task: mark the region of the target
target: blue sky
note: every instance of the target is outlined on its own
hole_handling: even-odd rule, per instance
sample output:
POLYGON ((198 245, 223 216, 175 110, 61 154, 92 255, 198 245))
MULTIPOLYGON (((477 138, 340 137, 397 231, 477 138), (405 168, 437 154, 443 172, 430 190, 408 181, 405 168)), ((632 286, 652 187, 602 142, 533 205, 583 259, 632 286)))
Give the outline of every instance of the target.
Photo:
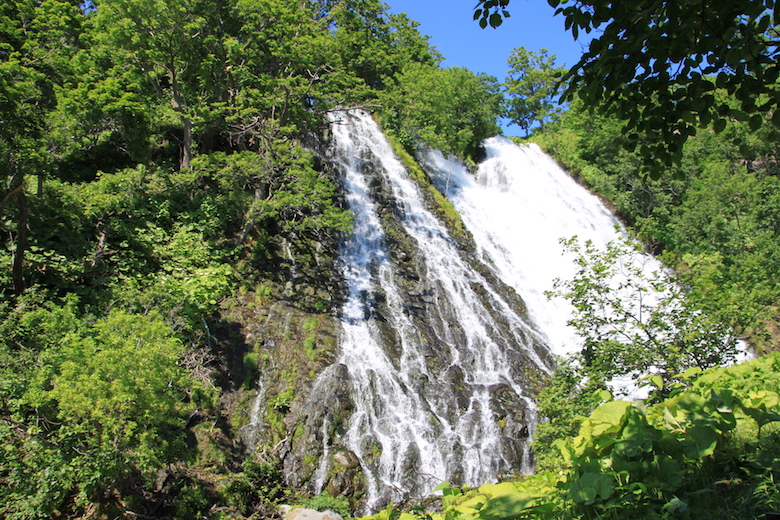
MULTIPOLYGON (((465 67, 475 72, 483 72, 503 80, 507 70, 506 61, 512 49, 522 46, 531 52, 543 48, 556 57, 556 65, 569 67, 577 62, 583 51, 583 45, 573 39, 570 33, 565 31, 563 16, 554 16, 554 9, 549 6, 546 0, 512 0, 509 6, 510 17, 497 29, 490 28, 482 29, 473 19, 473 10, 477 0, 384 0, 391 6, 390 11, 397 13, 404 12, 412 19, 420 23, 418 29, 424 35, 430 36, 430 42, 446 59, 442 65, 446 67, 453 66, 465 67)), ((515 126, 504 129, 508 135, 517 135, 521 133, 515 126)))

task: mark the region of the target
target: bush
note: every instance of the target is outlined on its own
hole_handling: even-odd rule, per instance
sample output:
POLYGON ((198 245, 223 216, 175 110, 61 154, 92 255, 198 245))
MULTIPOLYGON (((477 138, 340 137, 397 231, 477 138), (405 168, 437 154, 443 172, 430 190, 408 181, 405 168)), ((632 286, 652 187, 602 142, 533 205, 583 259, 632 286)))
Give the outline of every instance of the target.
POLYGON ((330 510, 337 513, 345 519, 351 518, 352 512, 350 508, 348 499, 344 497, 334 497, 326 492, 309 498, 301 499, 298 504, 303 507, 313 509, 319 511, 323 511, 330 510))

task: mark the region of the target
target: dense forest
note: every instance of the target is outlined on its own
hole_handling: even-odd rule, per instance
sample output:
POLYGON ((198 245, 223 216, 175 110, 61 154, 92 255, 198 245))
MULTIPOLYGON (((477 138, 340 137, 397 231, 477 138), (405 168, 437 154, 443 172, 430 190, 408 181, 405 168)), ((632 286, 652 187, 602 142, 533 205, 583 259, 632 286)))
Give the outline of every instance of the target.
MULTIPOLYGON (((354 496, 313 495, 285 484, 277 450, 297 428, 285 420, 296 392, 333 358, 338 334, 334 311, 343 297, 336 259, 339 243, 353 221, 340 192, 337 172, 326 162, 329 111, 347 108, 370 109, 400 148, 435 147, 472 163, 480 157, 479 141, 499 133, 497 118, 508 116, 583 183, 604 199, 644 244, 674 270, 686 297, 685 315, 674 306, 675 319, 696 324, 670 343, 649 345, 592 335, 588 357, 564 361, 537 398, 542 417, 536 449, 540 472, 532 478, 476 490, 444 486, 440 503, 420 504, 410 514, 391 507, 379 516, 557 518, 715 516, 748 518, 780 507, 777 366, 780 275, 778 141, 771 126, 735 115, 689 136, 668 175, 648 175, 647 156, 658 144, 626 132, 616 114, 599 114, 576 99, 565 105, 551 101, 564 73, 545 52, 513 51, 504 82, 460 68, 441 68, 441 57, 407 16, 391 14, 380 0, 10 0, 0 5, 0 213, 3 238, 0 303, 0 511, 5 518, 272 518, 284 502, 353 513, 354 496), (605 394, 609 359, 638 347, 649 352, 677 352, 646 403, 629 404, 605 394), (716 353, 741 338, 763 357, 735 368, 700 372, 719 362, 695 363, 690 351, 716 353), (264 405, 269 430, 250 440, 246 433, 258 370, 268 371, 276 385, 264 405), (259 333, 255 322, 274 313, 287 316, 259 333)), ((573 246, 583 265, 580 281, 595 285, 604 270, 588 271, 588 265, 607 265, 621 254, 618 247, 606 256, 573 246)), ((659 363, 659 358, 625 359, 624 373, 659 363)), ((715 93, 725 106, 743 101, 725 85, 715 93)), ((582 286, 561 284, 558 290, 574 301, 582 286)), ((584 313, 581 328, 598 331, 584 313)), ((605 303, 581 300, 585 310, 605 303)))

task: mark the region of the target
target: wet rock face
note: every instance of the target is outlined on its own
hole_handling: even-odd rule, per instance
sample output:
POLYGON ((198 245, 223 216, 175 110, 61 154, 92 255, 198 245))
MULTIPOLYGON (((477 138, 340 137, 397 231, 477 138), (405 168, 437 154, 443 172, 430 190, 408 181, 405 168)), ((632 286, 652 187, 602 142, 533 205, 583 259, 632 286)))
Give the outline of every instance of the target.
MULTIPOLYGON (((533 329, 523 322, 526 307, 514 291, 501 283, 474 253, 476 249, 463 232, 453 239, 443 227, 429 190, 419 190, 421 201, 404 199, 383 155, 362 148, 349 166, 335 151, 321 166, 324 171, 341 169, 347 191, 346 169, 362 179, 365 195, 370 201, 370 218, 378 222, 374 235, 381 237, 360 253, 371 257, 361 266, 368 274, 357 283, 346 280, 351 261, 360 261, 356 246, 361 230, 347 239, 332 267, 319 267, 322 283, 313 275, 304 276, 300 262, 288 265, 280 296, 291 299, 300 292, 302 303, 324 298, 321 290, 333 290, 329 300, 337 326, 331 336, 340 343, 331 353, 307 360, 301 345, 289 342, 282 332, 269 341, 267 328, 253 332, 267 345, 271 360, 261 369, 269 415, 265 423, 269 432, 276 412, 278 433, 259 437, 277 450, 290 486, 347 497, 364 512, 380 508, 390 502, 426 495, 442 481, 478 484, 525 465, 532 414, 527 397, 535 381, 540 379, 548 353, 533 329), (280 402, 279 397, 294 388, 291 402, 280 402), (339 283, 326 274, 340 271, 345 275, 339 283), (369 355, 362 347, 377 346, 369 355), (451 261, 452 272, 441 267, 451 261), (439 241, 432 249, 426 240, 439 241)), ((280 324, 290 319, 280 314, 272 319, 280 324)), ((366 142, 377 143, 380 137, 371 135, 366 142)))
POLYGON ((354 502, 358 501, 365 495, 365 487, 364 478, 359 460, 352 451, 341 450, 332 455, 329 466, 331 468, 328 480, 325 488, 331 496, 342 496, 351 497, 354 502))
MULTIPOLYGON (((321 460, 325 453, 332 449, 331 443, 345 430, 354 407, 350 391, 349 375, 346 367, 341 364, 334 364, 327 368, 312 387, 305 402, 292 419, 302 426, 302 432, 290 444, 290 451, 284 462, 284 468, 290 485, 297 487, 314 487, 316 478, 315 472, 322 466, 321 460)), ((353 454, 349 464, 341 464, 345 469, 354 470, 358 465, 353 454)), ((349 456, 347 452, 337 452, 339 458, 334 460, 342 461, 349 456)))

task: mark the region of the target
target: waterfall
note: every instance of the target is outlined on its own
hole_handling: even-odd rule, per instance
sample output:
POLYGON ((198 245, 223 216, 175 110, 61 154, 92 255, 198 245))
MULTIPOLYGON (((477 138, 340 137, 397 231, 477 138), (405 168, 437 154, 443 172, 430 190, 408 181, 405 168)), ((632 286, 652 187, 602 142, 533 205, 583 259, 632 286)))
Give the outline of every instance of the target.
POLYGON ((478 485, 517 470, 530 471, 529 430, 534 424, 534 406, 528 394, 541 376, 550 373, 551 365, 546 340, 526 314, 524 302, 483 263, 453 237, 428 208, 424 194, 392 151, 392 147, 368 114, 354 111, 332 115, 333 148, 332 159, 342 176, 346 200, 355 217, 354 231, 342 247, 341 260, 348 293, 341 314, 342 330, 338 360, 318 377, 311 396, 328 410, 310 415, 308 428, 322 440, 323 456, 314 477, 318 491, 332 483, 348 453, 357 459, 364 484, 364 510, 373 511, 390 501, 427 495, 442 481, 478 485))
MULTIPOLYGON (((577 236, 581 241, 590 240, 601 249, 624 232, 618 221, 602 202, 575 181, 535 144, 519 146, 502 137, 494 137, 483 142, 487 156, 473 176, 458 159, 446 158, 436 149, 422 153, 420 159, 435 184, 455 206, 475 241, 480 254, 503 281, 515 289, 527 303, 531 316, 548 338, 550 346, 556 354, 571 353, 578 345, 576 333, 567 323, 571 316, 571 306, 560 298, 548 299, 544 293, 552 289, 555 278, 570 279, 576 272, 571 258, 563 255, 559 239, 577 236)), ((660 265, 648 256, 648 269, 660 269, 660 265)))

